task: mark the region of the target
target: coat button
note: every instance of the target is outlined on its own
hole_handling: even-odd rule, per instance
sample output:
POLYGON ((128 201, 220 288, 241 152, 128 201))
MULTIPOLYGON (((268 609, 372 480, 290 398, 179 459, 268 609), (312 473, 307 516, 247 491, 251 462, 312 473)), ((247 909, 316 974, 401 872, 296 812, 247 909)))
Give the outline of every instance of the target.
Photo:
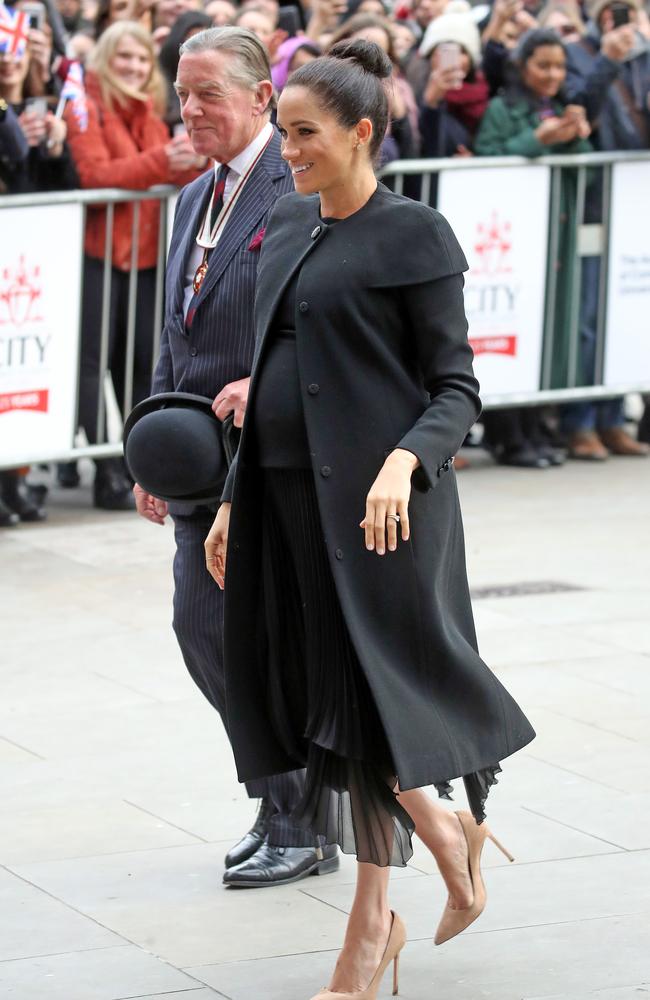
POLYGON ((190 351, 190 355, 195 358, 198 354, 198 350, 196 347, 192 347, 190 351))
POLYGON ((339 548, 338 547, 335 551, 335 556, 337 560, 342 560, 343 558, 343 550, 339 548))
POLYGON ((309 310, 309 306, 307 302, 306 301, 302 301, 299 305, 299 311, 304 314, 305 312, 306 314, 309 310))
POLYGON ((320 387, 317 383, 313 383, 308 386, 308 393, 311 395, 316 395, 320 392, 320 387))
POLYGON ((326 465, 320 468, 321 475, 325 478, 327 478, 331 475, 332 469, 328 466, 326 465))

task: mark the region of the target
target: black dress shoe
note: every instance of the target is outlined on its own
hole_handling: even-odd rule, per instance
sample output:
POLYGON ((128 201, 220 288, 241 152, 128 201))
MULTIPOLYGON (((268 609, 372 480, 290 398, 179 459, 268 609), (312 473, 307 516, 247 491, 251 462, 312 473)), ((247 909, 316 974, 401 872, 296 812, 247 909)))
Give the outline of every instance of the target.
POLYGON ((565 451, 551 444, 543 444, 536 449, 540 457, 548 460, 549 464, 552 466, 561 466, 565 464, 567 459, 567 456, 565 451))
POLYGON ((234 868, 227 869, 224 873, 223 880, 226 885, 233 888, 253 888, 284 885, 292 883, 312 875, 322 875, 336 871, 339 867, 338 849, 336 845, 328 845, 322 849, 322 858, 319 857, 315 848, 303 848, 275 847, 265 843, 251 858, 234 868))
POLYGON ((124 464, 121 459, 105 459, 96 461, 96 473, 93 491, 94 506, 101 509, 116 511, 128 511, 135 510, 135 501, 132 491, 132 485, 126 475, 124 464))
POLYGON ((35 522, 44 520, 47 516, 46 512, 41 505, 35 499, 23 476, 10 472, 2 474, 2 498, 5 505, 17 515, 22 522, 35 522))
POLYGON ((17 526, 20 522, 19 516, 14 512, 0 499, 0 528, 17 526))
POLYGON ((80 476, 76 460, 57 464, 57 481, 59 486, 65 489, 74 489, 80 486, 80 476))
POLYGON ((263 844, 268 832, 269 821, 275 810, 270 801, 263 798, 260 803, 257 815, 253 826, 236 845, 232 847, 225 857, 225 868, 229 869, 242 863, 254 855, 263 844))
POLYGON ((497 462, 502 465, 513 467, 541 469, 550 467, 551 463, 547 457, 542 456, 538 450, 530 445, 517 448, 503 450, 497 457, 497 462))

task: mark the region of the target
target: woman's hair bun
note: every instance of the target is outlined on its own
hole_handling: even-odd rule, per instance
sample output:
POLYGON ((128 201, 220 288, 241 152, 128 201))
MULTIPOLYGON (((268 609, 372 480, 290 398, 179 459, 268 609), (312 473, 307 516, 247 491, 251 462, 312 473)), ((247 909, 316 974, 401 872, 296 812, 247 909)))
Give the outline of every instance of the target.
POLYGON ((335 44, 327 54, 332 58, 343 60, 349 60, 358 64, 364 71, 382 79, 391 77, 393 67, 390 60, 381 47, 375 43, 360 39, 355 40, 343 40, 335 44))

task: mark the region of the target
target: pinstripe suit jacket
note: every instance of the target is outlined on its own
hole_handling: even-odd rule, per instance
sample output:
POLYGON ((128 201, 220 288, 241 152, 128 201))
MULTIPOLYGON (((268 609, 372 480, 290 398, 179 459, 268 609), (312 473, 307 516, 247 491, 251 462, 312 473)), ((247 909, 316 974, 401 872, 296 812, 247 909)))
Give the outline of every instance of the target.
MULTIPOLYGON (((248 376, 251 370, 255 339, 253 312, 259 250, 248 250, 252 239, 266 224, 271 211, 279 197, 294 189, 289 168, 280 156, 280 136, 276 131, 263 155, 247 181, 215 249, 211 254, 209 267, 198 297, 191 329, 187 330, 183 315, 184 286, 187 262, 212 192, 214 175, 210 170, 183 189, 177 203, 166 274, 165 314, 159 358, 153 377, 152 393, 179 391, 194 393, 212 398, 228 383, 248 376)), ((173 513, 190 513, 195 505, 179 504, 171 508, 173 513)))

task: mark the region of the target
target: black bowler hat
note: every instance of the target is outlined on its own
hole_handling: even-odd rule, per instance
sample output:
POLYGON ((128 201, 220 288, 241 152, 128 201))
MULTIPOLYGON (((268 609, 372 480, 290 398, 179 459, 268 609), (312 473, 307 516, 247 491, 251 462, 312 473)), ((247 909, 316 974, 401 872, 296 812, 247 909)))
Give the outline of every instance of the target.
POLYGON ((165 501, 207 503, 219 500, 229 465, 236 448, 238 432, 233 426, 231 414, 222 424, 212 412, 212 399, 190 393, 170 392, 149 397, 135 406, 125 423, 123 437, 125 461, 133 479, 149 493, 165 501))

